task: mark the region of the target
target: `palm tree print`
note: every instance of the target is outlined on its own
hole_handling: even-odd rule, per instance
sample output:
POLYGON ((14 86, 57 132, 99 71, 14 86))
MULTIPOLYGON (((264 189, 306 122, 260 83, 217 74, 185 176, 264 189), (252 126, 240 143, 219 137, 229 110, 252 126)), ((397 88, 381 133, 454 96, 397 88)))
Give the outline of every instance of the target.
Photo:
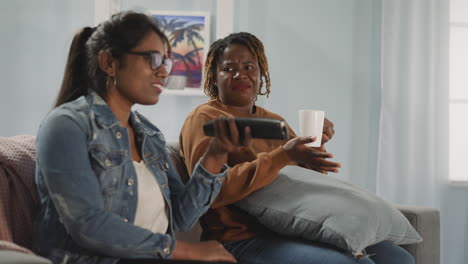
POLYGON ((174 62, 174 75, 185 75, 187 78, 187 87, 200 87, 201 83, 201 68, 203 63, 201 54, 203 51, 203 45, 205 40, 202 34, 205 27, 204 23, 200 23, 200 19, 192 20, 187 16, 177 16, 155 15, 155 17, 162 29, 168 37, 173 50, 172 54, 174 62), (182 50, 182 46, 186 45, 189 49, 182 50), (180 70, 182 65, 182 70, 180 70))

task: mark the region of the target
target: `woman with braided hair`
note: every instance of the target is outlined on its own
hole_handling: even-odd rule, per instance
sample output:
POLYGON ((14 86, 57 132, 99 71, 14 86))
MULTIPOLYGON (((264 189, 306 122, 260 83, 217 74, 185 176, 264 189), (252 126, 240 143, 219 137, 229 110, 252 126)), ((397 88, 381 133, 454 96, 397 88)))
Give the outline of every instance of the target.
MULTIPOLYGON (((322 173, 337 172, 341 164, 328 160, 334 156, 326 151, 323 145, 334 136, 333 122, 325 120, 321 148, 309 148, 304 145, 316 139, 308 137, 298 137, 288 125, 290 140, 278 140, 254 139, 247 145, 228 154, 228 164, 230 168, 220 192, 208 211, 201 219, 203 230, 202 239, 215 239, 222 242, 228 251, 241 263, 297 264, 366 263, 386 264, 391 263, 414 263, 412 257, 401 248, 390 243, 383 242, 367 248, 367 253, 374 256, 361 258, 357 260, 349 253, 329 245, 277 235, 263 227, 255 218, 233 205, 255 191, 273 182, 281 169, 287 165, 299 165, 322 173)), ((262 118, 285 120, 280 116, 254 104, 258 96, 269 95, 271 84, 267 60, 262 42, 250 33, 243 32, 232 34, 216 41, 210 46, 205 65, 205 92, 212 100, 199 106, 190 113, 185 122, 180 135, 180 151, 190 173, 194 169, 196 164, 208 146, 210 138, 203 134, 202 126, 208 121, 223 116, 262 118)))

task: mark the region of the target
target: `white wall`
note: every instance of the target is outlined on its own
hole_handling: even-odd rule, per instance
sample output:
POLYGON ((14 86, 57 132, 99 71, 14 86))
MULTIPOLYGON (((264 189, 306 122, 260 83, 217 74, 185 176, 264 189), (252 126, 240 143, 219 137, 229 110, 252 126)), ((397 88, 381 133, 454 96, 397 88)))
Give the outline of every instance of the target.
POLYGON ((47 112, 52 108, 55 97, 59 89, 62 77, 69 45, 74 34, 81 26, 92 25, 94 18, 94 0, 73 1, 45 0, 38 1, 32 0, 0 1, 0 33, 1 39, 0 58, 0 78, 1 82, 0 91, 0 136, 10 136, 20 134, 35 134, 40 123, 47 112))
POLYGON ((269 61, 272 84, 270 98, 259 101, 267 108, 282 115, 297 132, 298 126, 297 110, 302 109, 324 109, 328 118, 335 123, 336 133, 332 141, 328 145, 328 150, 335 154, 335 159, 344 165, 338 176, 375 191, 375 169, 376 141, 378 125, 379 93, 380 1, 364 0, 297 0, 291 1, 271 0, 236 0, 235 31, 250 31, 260 38, 264 43, 269 61))

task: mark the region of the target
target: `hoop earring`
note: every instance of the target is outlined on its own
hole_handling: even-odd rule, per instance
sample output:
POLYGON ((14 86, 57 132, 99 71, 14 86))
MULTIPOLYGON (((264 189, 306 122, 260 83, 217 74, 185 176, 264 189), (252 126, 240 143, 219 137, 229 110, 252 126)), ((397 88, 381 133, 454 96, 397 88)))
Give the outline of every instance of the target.
POLYGON ((114 86, 111 88, 115 88, 117 87, 117 83, 116 78, 111 76, 107 76, 106 84, 106 88, 109 89, 110 89, 110 84, 111 86, 110 79, 113 79, 112 85, 114 86))

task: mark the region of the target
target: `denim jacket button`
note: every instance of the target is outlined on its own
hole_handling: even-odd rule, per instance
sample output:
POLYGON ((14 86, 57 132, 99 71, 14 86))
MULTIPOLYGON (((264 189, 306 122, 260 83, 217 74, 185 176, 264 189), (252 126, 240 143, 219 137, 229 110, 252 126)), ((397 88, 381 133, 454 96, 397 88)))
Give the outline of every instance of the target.
POLYGON ((112 164, 110 160, 108 159, 105 160, 105 165, 107 166, 111 166, 112 164))
POLYGON ((134 184, 134 180, 131 178, 127 180, 127 184, 128 186, 132 186, 134 184))
POLYGON ((169 247, 165 247, 163 250, 164 254, 168 255, 170 252, 170 248, 169 247))
POLYGON ((128 222, 128 219, 126 218, 122 219, 125 221, 123 222, 128 222))
POLYGON ((122 138, 122 134, 119 132, 117 132, 116 135, 117 138, 120 139, 122 138))

